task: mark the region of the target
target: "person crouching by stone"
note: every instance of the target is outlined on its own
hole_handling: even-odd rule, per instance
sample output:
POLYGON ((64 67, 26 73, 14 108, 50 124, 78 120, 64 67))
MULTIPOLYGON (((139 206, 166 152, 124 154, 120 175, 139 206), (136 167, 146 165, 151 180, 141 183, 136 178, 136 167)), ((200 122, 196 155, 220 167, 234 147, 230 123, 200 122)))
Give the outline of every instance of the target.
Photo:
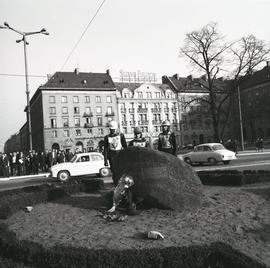
POLYGON ((112 170, 112 178, 115 186, 116 186, 118 182, 115 175, 115 168, 116 159, 118 154, 121 150, 126 148, 127 146, 126 140, 124 134, 119 132, 118 129, 118 125, 116 121, 112 121, 109 123, 109 127, 110 133, 104 137, 104 165, 108 167, 108 161, 109 161, 111 172, 112 170))
POLYGON ((134 201, 133 203, 132 187, 134 183, 133 177, 127 174, 123 174, 119 180, 117 185, 114 190, 113 197, 113 206, 106 212, 110 213, 114 213, 116 210, 118 206, 124 207, 125 208, 128 215, 135 215, 137 214, 136 209, 136 205, 134 201))
POLYGON ((148 147, 149 145, 149 144, 146 140, 142 135, 142 131, 140 127, 135 127, 134 130, 134 139, 129 142, 129 146, 142 147, 148 147))
POLYGON ((164 152, 169 153, 173 155, 176 155, 177 151, 176 138, 174 133, 170 131, 170 122, 167 120, 162 123, 162 133, 159 134, 158 141, 158 150, 164 152))

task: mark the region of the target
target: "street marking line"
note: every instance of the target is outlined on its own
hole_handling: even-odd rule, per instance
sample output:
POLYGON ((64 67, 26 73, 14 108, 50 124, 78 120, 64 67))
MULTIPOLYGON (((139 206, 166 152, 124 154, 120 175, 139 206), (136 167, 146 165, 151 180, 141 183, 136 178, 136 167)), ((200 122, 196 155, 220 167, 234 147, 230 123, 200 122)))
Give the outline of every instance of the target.
POLYGON ((263 162, 252 164, 245 164, 236 166, 232 166, 216 167, 211 168, 199 169, 195 169, 195 171, 208 171, 220 169, 230 169, 237 168, 248 167, 257 166, 269 164, 270 166, 270 162, 268 160, 267 162, 263 162))

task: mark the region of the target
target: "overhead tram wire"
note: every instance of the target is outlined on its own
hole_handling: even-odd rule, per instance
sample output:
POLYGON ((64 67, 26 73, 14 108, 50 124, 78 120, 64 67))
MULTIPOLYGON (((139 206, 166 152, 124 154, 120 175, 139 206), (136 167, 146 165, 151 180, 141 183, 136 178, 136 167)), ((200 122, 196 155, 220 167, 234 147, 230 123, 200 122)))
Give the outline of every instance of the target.
POLYGON ((106 0, 103 0, 103 1, 92 18, 83 32, 81 36, 74 46, 69 54, 60 70, 61 71, 62 71, 69 59, 79 44, 86 32, 95 18, 99 12, 106 0))
MULTIPOLYGON (((4 76, 19 77, 25 77, 25 74, 14 74, 4 73, 0 73, 0 76, 4 76)), ((48 76, 42 75, 28 75, 28 77, 46 77, 48 76)))

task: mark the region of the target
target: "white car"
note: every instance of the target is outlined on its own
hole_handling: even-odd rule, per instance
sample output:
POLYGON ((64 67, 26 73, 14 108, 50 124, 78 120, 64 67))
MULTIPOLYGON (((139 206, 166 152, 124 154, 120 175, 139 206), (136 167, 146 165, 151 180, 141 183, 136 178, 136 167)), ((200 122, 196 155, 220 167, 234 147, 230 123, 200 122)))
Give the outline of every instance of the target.
POLYGON ((71 160, 70 162, 66 162, 58 164, 55 165, 51 167, 51 177, 56 178, 58 178, 61 182, 67 181, 71 178, 70 177, 87 175, 94 174, 98 174, 103 177, 109 176, 110 172, 110 168, 106 166, 104 166, 104 158, 102 154, 100 153, 95 152, 91 152, 89 153, 79 153, 75 155, 74 156, 71 160))
POLYGON ((229 164, 230 161, 233 160, 237 159, 235 152, 226 149, 222 144, 218 143, 204 143, 206 144, 201 144, 195 147, 193 152, 190 152, 186 154, 182 155, 182 159, 186 162, 190 164, 197 163, 201 164, 204 163, 215 164, 219 162, 223 162, 225 164, 229 164))

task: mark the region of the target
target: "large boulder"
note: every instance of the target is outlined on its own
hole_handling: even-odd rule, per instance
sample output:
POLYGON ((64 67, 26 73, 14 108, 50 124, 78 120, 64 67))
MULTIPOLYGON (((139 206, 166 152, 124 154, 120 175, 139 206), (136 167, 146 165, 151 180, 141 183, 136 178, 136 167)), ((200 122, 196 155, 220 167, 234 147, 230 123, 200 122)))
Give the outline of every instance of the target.
POLYGON ((132 187, 132 191, 135 197, 139 197, 143 198, 145 204, 152 207, 181 211, 185 209, 193 209, 200 206, 202 199, 202 185, 200 179, 192 168, 183 161, 176 157, 167 153, 161 152, 146 148, 138 147, 129 147, 119 153, 116 166, 116 177, 119 179, 124 173, 131 175, 133 178, 135 183, 132 187))

